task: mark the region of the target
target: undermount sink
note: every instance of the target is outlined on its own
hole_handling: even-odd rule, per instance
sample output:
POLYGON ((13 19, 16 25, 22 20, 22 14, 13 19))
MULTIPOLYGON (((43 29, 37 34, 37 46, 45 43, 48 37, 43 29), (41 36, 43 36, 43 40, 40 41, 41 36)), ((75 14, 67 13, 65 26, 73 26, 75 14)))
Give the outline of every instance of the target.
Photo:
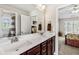
MULTIPOLYGON (((7 42, 1 43, 0 46, 0 51, 2 48, 2 51, 0 52, 10 52, 15 51, 19 51, 22 46, 24 45, 28 46, 33 43, 27 40, 23 40, 25 39, 21 40, 20 40, 16 42, 12 43, 11 44, 11 40, 7 40, 7 42)), ((0 54, 1 54, 2 53, 0 53, 0 54)))
POLYGON ((41 36, 38 32, 37 34, 23 35, 17 37, 18 39, 18 41, 11 43, 11 39, 9 38, 2 38, 0 41, 0 55, 2 51, 3 55, 4 54, 7 52, 9 54, 11 54, 11 52, 15 53, 16 51, 16 53, 23 50, 25 49, 23 48, 27 49, 25 48, 29 49, 30 47, 31 46, 35 44, 33 43, 37 44, 39 42, 37 41, 42 42, 43 42, 43 40, 48 38, 48 37, 52 35, 47 35, 47 33, 42 35, 41 36), (3 52, 4 52, 5 53, 3 53, 3 52))
POLYGON ((20 45, 18 42, 18 46, 15 46, 15 47, 8 50, 6 51, 18 51, 22 48, 21 47, 25 45, 28 46, 32 44, 32 42, 28 41, 24 41, 26 42, 22 42, 20 45))

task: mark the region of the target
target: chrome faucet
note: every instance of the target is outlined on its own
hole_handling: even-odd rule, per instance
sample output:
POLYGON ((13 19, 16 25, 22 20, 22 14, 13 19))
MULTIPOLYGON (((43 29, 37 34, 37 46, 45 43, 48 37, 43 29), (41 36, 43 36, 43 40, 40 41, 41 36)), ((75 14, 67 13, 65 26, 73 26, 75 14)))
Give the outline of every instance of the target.
POLYGON ((40 32, 40 35, 43 35, 44 33, 45 32, 40 32))
POLYGON ((18 40, 18 38, 16 36, 11 38, 11 43, 17 42, 18 40))

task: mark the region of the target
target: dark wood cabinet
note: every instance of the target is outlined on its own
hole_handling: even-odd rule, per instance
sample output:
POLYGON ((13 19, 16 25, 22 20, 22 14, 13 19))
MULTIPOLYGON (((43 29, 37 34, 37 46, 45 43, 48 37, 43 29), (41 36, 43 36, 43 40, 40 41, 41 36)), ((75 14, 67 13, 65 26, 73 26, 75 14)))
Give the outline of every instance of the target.
POLYGON ((55 36, 52 37, 53 47, 52 45, 53 49, 53 53, 55 50, 55 36))
POLYGON ((53 54, 52 51, 53 53, 52 49, 53 51, 52 44, 52 39, 50 39, 52 38, 48 39, 48 43, 47 48, 48 52, 47 50, 48 55, 52 55, 53 54))
POLYGON ((43 41, 45 42, 41 43, 41 55, 47 55, 47 41, 43 41))
POLYGON ((35 47, 31 49, 26 52, 28 56, 29 55, 40 55, 40 45, 39 45, 35 46, 35 47))
POLYGON ((55 50, 55 36, 54 36, 49 39, 34 47, 25 52, 19 55, 53 55, 53 54, 55 50))

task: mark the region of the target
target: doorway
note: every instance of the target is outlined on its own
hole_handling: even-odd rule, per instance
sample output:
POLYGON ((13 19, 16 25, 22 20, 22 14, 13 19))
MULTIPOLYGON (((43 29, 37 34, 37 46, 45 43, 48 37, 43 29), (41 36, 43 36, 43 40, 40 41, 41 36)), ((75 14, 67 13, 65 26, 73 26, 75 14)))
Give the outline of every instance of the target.
POLYGON ((61 55, 79 55, 79 49, 78 45, 79 47, 79 42, 77 41, 79 41, 78 37, 79 33, 79 18, 78 13, 79 15, 78 11, 76 14, 76 11, 77 10, 79 9, 76 9, 75 11, 74 8, 76 8, 79 6, 75 4, 76 5, 68 5, 58 9, 58 19, 59 23, 58 34, 58 54, 61 55), (74 9, 75 12, 74 14, 73 11, 74 9))

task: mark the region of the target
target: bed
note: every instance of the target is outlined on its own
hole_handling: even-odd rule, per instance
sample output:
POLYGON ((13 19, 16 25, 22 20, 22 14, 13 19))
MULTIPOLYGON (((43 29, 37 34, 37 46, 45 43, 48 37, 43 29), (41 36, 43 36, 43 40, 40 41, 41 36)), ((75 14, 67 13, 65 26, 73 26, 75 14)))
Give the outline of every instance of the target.
POLYGON ((75 47, 78 47, 79 49, 79 34, 66 34, 65 37, 65 44, 68 45, 75 47))

